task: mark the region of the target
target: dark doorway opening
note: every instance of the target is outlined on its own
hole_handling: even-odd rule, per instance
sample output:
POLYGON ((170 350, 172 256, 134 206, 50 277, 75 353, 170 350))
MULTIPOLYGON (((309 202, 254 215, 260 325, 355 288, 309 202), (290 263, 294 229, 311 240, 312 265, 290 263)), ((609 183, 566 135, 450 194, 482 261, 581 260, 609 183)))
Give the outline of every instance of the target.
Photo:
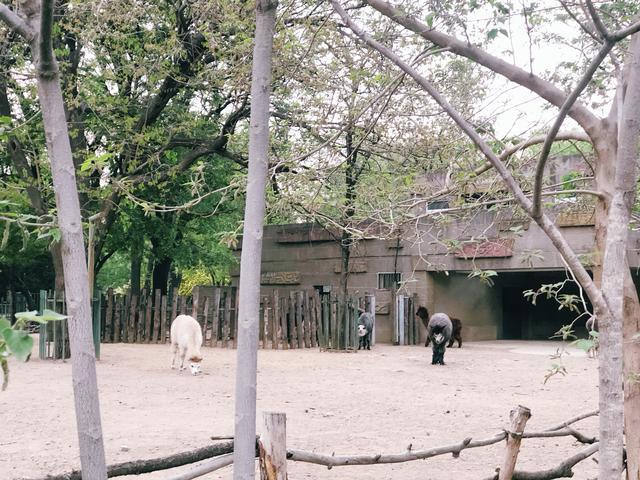
MULTIPOLYGON (((495 286, 502 289, 503 319, 499 335, 500 339, 529 340, 546 340, 554 336, 564 325, 570 325, 580 313, 565 308, 559 309, 560 305, 555 298, 547 298, 545 294, 539 295, 534 306, 523 294, 526 289, 536 290, 545 284, 554 284, 564 281, 567 277, 564 271, 557 272, 526 272, 500 273, 495 286)), ((587 335, 585 324, 588 317, 583 315, 575 324, 573 328, 579 338, 587 335)), ((567 282, 562 290, 563 294, 579 295, 579 288, 572 282, 567 282)), ((590 303, 584 294, 589 309, 590 303)), ((581 304, 580 312, 584 311, 581 304)))

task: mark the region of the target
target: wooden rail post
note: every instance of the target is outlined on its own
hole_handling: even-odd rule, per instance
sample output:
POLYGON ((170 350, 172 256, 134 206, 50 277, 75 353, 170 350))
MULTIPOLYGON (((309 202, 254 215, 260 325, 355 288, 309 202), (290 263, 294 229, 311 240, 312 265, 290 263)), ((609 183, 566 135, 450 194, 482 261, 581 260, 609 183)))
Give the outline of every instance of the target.
POLYGON ((514 472, 521 441, 521 435, 524 431, 526 423, 531 416, 531 412, 529 408, 525 407, 519 405, 510 412, 511 425, 507 437, 506 453, 502 468, 500 470, 498 480, 511 480, 514 472))
POLYGON ((263 412, 263 421, 259 443, 259 454, 260 472, 261 480, 287 480, 287 474, 286 425, 286 413, 263 412))

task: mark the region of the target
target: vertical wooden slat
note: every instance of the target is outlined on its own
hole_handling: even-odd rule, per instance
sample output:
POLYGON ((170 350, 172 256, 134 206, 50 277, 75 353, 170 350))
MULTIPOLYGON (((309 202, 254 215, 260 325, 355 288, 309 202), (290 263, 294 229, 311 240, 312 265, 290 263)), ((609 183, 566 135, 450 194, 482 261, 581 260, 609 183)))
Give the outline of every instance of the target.
POLYGON ((295 302, 296 306, 295 309, 295 313, 297 325, 297 344, 298 348, 304 348, 304 330, 303 307, 303 291, 299 291, 295 293, 295 302))
POLYGON ((414 335, 414 345, 417 345, 421 343, 420 340, 419 326, 415 315, 417 304, 417 295, 415 292, 412 296, 411 307, 410 314, 409 314, 412 322, 414 335))
POLYGON ((279 305, 279 299, 277 290, 273 290, 271 303, 272 307, 272 338, 271 349, 279 349, 279 334, 280 328, 279 305))
POLYGON ((213 304, 213 308, 212 315, 213 313, 212 324, 212 335, 210 340, 210 344, 213 348, 218 346, 218 342, 220 323, 220 308, 221 290, 219 287, 214 290, 213 304))
POLYGON ((202 324, 202 329, 203 345, 207 345, 207 337, 208 323, 210 303, 210 297, 205 297, 203 308, 202 317, 203 317, 202 324))
POLYGON ((162 295, 160 289, 156 289, 155 294, 155 298, 153 306, 153 325, 152 329, 153 333, 151 336, 150 341, 154 343, 157 343, 159 339, 159 334, 161 318, 161 299, 162 295))
POLYGON ((295 305, 295 292, 290 291, 288 297, 288 318, 289 340, 289 348, 293 349, 297 348, 297 327, 295 315, 296 310, 295 305))
POLYGON ((231 286, 232 295, 233 317, 233 349, 237 348, 238 335, 239 321, 238 315, 239 311, 239 294, 238 290, 231 286))
POLYGON ((173 292, 172 305, 170 321, 171 323, 177 317, 178 313, 178 308, 179 296, 176 290, 174 288, 173 292))
POLYGON ((331 335, 331 342, 330 348, 335 349, 337 348, 338 333, 337 310, 337 299, 335 295, 331 294, 329 304, 330 302, 330 317, 329 319, 331 335))
POLYGON ((226 348, 234 346, 230 337, 231 333, 231 304, 232 300, 231 295, 231 291, 228 287, 225 292, 224 309, 223 316, 224 320, 223 329, 223 335, 222 346, 226 348))
POLYGON ((164 344, 166 343, 167 323, 168 297, 166 296, 162 296, 161 303, 161 322, 160 339, 160 343, 164 344))
POLYGON ((280 300, 281 301, 280 308, 281 327, 282 333, 282 345, 285 350, 290 348, 289 338, 288 319, 289 310, 288 305, 288 295, 284 295, 280 300))
POLYGON ((144 315, 142 312, 142 306, 144 303, 146 295, 142 291, 140 296, 134 295, 129 299, 130 303, 126 310, 129 312, 127 316, 128 320, 127 333, 128 342, 142 342, 142 337, 141 326, 144 319, 144 315))
POLYGON ((311 329, 311 347, 318 347, 318 338, 319 316, 320 318, 319 309, 319 293, 316 291, 314 291, 311 305, 311 318, 312 322, 311 329))
POLYGON ((409 297, 407 296, 403 296, 403 319, 405 327, 405 336, 404 334, 405 341, 405 345, 406 345, 410 344, 409 339, 409 321, 408 317, 409 297))
POLYGON ((198 317, 199 299, 199 288, 195 288, 192 292, 192 305, 191 316, 198 321, 199 321, 198 317))
POLYGON ((302 292, 303 300, 304 330, 305 348, 311 348, 311 317, 310 319, 311 308, 309 294, 306 290, 302 292))
POLYGON ((114 336, 113 306, 113 289, 109 288, 107 291, 107 305, 105 319, 105 324, 106 334, 104 340, 108 342, 115 341, 114 336))
MULTIPOLYGON (((123 308, 121 312, 121 322, 122 326, 121 329, 121 338, 124 343, 132 341, 129 336, 131 327, 129 323, 130 321, 130 311, 131 297, 131 293, 128 291, 123 298, 124 304, 123 308)), ((135 319, 131 320, 134 321, 135 319)))
MULTIPOLYGON (((47 324, 45 324, 40 326, 39 343, 39 359, 46 359, 47 357, 46 346, 47 348, 47 324)), ((46 302, 47 290, 39 290, 39 314, 42 314, 44 309, 46 309, 46 302)), ((8 292, 8 301, 10 301, 11 296, 11 292, 8 292)))
POLYGON ((183 296, 179 296, 179 308, 180 314, 184 315, 188 314, 187 311, 188 313, 187 297, 183 296))
POLYGON ((265 330, 268 326, 268 308, 267 297, 261 296, 260 306, 259 313, 259 329, 258 348, 266 348, 265 334, 265 330))
POLYGON ((152 308, 153 296, 151 291, 146 298, 145 313, 144 341, 147 343, 151 343, 152 331, 152 308))
POLYGON ((122 301, 122 297, 118 295, 114 297, 114 342, 119 343, 121 339, 121 317, 122 301))

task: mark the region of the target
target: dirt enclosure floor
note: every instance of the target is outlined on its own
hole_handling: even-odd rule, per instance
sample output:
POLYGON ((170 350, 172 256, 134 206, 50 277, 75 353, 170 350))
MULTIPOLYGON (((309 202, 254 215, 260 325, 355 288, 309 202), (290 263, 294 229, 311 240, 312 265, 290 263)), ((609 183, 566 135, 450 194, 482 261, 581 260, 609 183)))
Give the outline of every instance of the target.
MULTIPOLYGON (((414 450, 457 443, 467 437, 488 438, 507 426, 510 408, 522 403, 533 411, 526 430, 539 431, 597 407, 597 362, 574 350, 562 360, 569 374, 554 377, 544 384, 545 373, 555 361, 549 357, 561 344, 550 342, 478 342, 446 350, 446 366, 430 366, 430 350, 421 346, 401 347, 377 344, 371 351, 352 353, 330 353, 313 350, 259 351, 258 411, 286 411, 288 447, 337 455, 348 454, 402 453, 411 443, 414 450)), ((98 367, 104 436, 108 463, 153 458, 206 446, 211 436, 233 435, 235 350, 204 348, 203 375, 197 377, 169 369, 169 346, 160 345, 105 344, 98 367)), ((79 466, 73 406, 70 362, 42 361, 36 358, 25 364, 11 362, 11 380, 7 391, 0 393, 0 480, 39 479, 47 474, 62 473, 79 466)), ((478 480, 490 476, 503 460, 504 442, 495 446, 466 450, 455 460, 450 455, 400 464, 328 468, 289 461, 289 479, 434 479, 478 480)), ((536 471, 552 467, 584 447, 569 438, 524 439, 517 468, 536 471)), ((575 479, 595 478, 598 465, 589 458, 574 468, 575 479)), ((575 428, 590 436, 596 435, 597 419, 592 418, 577 423, 575 428)), ((186 470, 182 468, 124 479, 157 480, 186 470)), ((232 466, 201 478, 208 479, 232 479, 232 466)))

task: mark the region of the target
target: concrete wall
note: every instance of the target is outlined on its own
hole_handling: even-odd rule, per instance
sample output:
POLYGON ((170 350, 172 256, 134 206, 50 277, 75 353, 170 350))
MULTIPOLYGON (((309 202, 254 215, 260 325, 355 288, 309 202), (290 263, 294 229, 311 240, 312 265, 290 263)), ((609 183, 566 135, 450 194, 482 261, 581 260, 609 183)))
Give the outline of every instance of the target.
POLYGON ((429 273, 432 283, 433 299, 429 304, 432 308, 428 313, 444 312, 453 317, 459 318, 463 324, 463 341, 492 340, 498 338, 498 331, 502 322, 502 300, 501 289, 487 286, 476 279, 469 279, 466 275, 453 272, 448 275, 441 273, 429 273))

